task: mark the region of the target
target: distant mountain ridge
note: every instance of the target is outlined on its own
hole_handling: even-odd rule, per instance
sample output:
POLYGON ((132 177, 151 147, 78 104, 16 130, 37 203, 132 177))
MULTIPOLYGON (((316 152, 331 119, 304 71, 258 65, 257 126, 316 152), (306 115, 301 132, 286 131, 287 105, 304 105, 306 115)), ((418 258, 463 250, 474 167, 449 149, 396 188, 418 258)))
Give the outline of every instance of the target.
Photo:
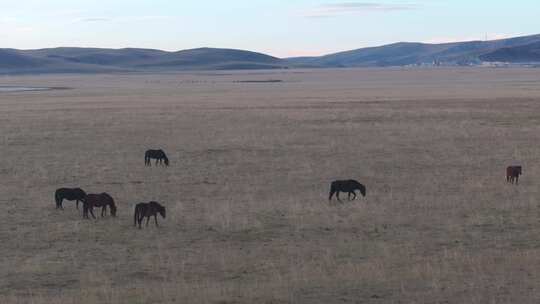
POLYGON ((488 61, 516 63, 540 63, 540 42, 536 42, 530 44, 518 46, 502 48, 492 52, 480 56, 480 60, 488 61))
POLYGON ((199 70, 266 69, 287 68, 287 63, 282 59, 259 53, 247 51, 230 49, 204 48, 186 50, 175 52, 169 52, 158 50, 129 48, 119 49, 83 48, 74 48, 63 47, 50 49, 28 50, 0 49, 0 73, 87 73, 110 72, 167 71, 199 70))
MULTIPOLYGON (((365 48, 317 57, 290 58, 288 61, 297 66, 314 67, 377 67, 417 65, 475 65, 483 62, 502 61, 506 60, 492 60, 496 58, 486 55, 504 48, 510 48, 532 44, 540 42, 540 35, 520 37, 488 41, 475 41, 435 44, 402 42, 378 47, 365 48)), ((518 61, 515 57, 513 62, 518 61)))
POLYGON ((160 50, 132 48, 116 49, 64 47, 33 50, 0 49, 0 74, 21 73, 90 73, 183 71, 192 70, 227 70, 304 68, 379 67, 421 65, 443 65, 447 66, 468 65, 476 65, 488 62, 500 62, 517 63, 540 62, 540 34, 520 37, 487 41, 475 41, 435 44, 403 42, 376 47, 364 48, 317 57, 279 58, 260 53, 242 50, 213 48, 202 48, 170 52, 160 50))

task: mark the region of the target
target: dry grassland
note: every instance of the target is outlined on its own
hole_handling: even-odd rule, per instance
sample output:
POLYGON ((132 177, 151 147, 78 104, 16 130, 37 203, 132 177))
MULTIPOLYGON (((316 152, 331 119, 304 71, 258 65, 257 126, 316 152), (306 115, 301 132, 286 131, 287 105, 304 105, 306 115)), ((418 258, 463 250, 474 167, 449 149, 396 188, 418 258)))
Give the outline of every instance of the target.
POLYGON ((540 303, 540 70, 530 69, 448 69, 424 70, 363 69, 334 71, 227 72, 159 75, 71 75, 0 77, 1 85, 72 87, 68 90, 0 94, 0 204, 0 303, 127 303, 540 303), (54 189, 76 185, 92 193, 107 191, 117 200, 119 217, 84 221, 72 202, 64 202, 65 211, 55 210, 54 189), (133 205, 150 199, 165 203, 168 215, 159 228, 137 229, 133 228, 133 205), (329 181, 352 177, 367 185, 367 197, 353 202, 328 204, 329 181), (170 153, 170 168, 144 167, 144 150, 159 147, 170 153), (506 165, 523 164, 524 172, 519 187, 506 184, 504 178, 506 165))

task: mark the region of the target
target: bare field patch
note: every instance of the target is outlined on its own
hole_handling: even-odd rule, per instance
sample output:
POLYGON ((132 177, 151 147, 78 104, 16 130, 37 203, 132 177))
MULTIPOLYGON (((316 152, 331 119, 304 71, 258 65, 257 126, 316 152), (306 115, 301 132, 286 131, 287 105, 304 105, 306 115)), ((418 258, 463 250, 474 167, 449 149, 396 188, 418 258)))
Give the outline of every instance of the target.
POLYGON ((539 213, 540 145, 540 77, 535 69, 386 69, 277 71, 148 75, 66 75, 2 77, 2 85, 69 87, 74 89, 0 95, 1 163, 0 203, 4 208, 0 215, 0 303, 538 303, 540 299, 540 228, 539 213), (92 193, 108 191, 118 203, 118 217, 84 221, 72 202, 64 202, 65 211, 55 210, 54 189, 76 186, 92 193), (328 201, 329 184, 334 179, 354 178, 367 185, 367 198, 341 204, 328 201), (133 227, 133 206, 153 199, 167 206, 167 218, 156 227, 139 230, 133 227), (161 147, 169 154, 171 167, 144 167, 144 150, 161 147), (519 187, 505 184, 506 165, 523 164, 524 172, 519 187), (283 79, 269 85, 267 79, 283 79))

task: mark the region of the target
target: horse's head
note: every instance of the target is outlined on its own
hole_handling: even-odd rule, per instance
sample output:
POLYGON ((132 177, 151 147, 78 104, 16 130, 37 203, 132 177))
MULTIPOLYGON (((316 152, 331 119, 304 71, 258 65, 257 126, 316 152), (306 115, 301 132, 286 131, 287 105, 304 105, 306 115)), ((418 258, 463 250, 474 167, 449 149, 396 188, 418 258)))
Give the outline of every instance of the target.
POLYGON ((164 162, 166 166, 169 166, 169 160, 167 156, 164 156, 164 162))
POLYGON ((115 217, 116 217, 117 208, 116 207, 114 204, 111 204, 110 207, 110 211, 112 216, 115 217))
POLYGON ((366 187, 363 185, 359 183, 358 182, 357 189, 359 190, 363 197, 367 196, 366 195, 366 187))
POLYGON ((159 211, 158 211, 163 218, 166 218, 166 208, 164 207, 159 208, 159 211))

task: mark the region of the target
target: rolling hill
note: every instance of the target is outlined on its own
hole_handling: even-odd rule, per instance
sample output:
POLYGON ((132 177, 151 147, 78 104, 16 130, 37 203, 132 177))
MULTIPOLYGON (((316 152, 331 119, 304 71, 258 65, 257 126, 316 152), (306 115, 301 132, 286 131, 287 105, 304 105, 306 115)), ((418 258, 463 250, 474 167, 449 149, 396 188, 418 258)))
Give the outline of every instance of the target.
POLYGON ((535 42, 535 43, 524 45, 523 46, 509 47, 502 48, 492 52, 480 56, 481 60, 492 62, 499 62, 522 63, 536 63, 540 62, 540 42, 535 42))
POLYGON ((284 60, 264 54, 248 51, 229 49, 203 48, 173 52, 168 52, 159 50, 130 48, 122 49, 76 48, 67 48, 56 48, 33 50, 0 49, 0 73, 87 73, 110 72, 163 71, 200 70, 249 69, 269 69, 284 68, 288 65, 284 60))
POLYGON ((365 48, 332 54, 319 57, 312 57, 292 58, 288 59, 289 63, 296 66, 315 67, 349 67, 400 66, 426 64, 459 65, 465 65, 478 64, 482 62, 481 56, 493 52, 502 48, 510 48, 540 42, 540 35, 534 35, 507 39, 487 41, 475 41, 437 44, 415 43, 402 42, 378 47, 365 48))
POLYGON ((259 53, 240 50, 228 49, 200 48, 169 53, 154 60, 149 60, 138 64, 132 67, 138 68, 151 69, 167 69, 174 70, 179 69, 202 70, 242 69, 277 68, 282 68, 287 65, 282 59, 259 53))
POLYGON ((403 42, 376 47, 365 48, 316 57, 303 57, 282 59, 260 53, 242 50, 213 48, 201 48, 172 52, 150 49, 128 48, 121 49, 81 48, 66 47, 32 50, 0 49, 0 74, 19 73, 87 73, 185 71, 190 70, 226 70, 306 68, 380 67, 418 65, 443 65, 447 66, 474 65, 492 61, 517 63, 540 62, 540 34, 506 39, 487 41, 475 41, 435 44, 403 42))

